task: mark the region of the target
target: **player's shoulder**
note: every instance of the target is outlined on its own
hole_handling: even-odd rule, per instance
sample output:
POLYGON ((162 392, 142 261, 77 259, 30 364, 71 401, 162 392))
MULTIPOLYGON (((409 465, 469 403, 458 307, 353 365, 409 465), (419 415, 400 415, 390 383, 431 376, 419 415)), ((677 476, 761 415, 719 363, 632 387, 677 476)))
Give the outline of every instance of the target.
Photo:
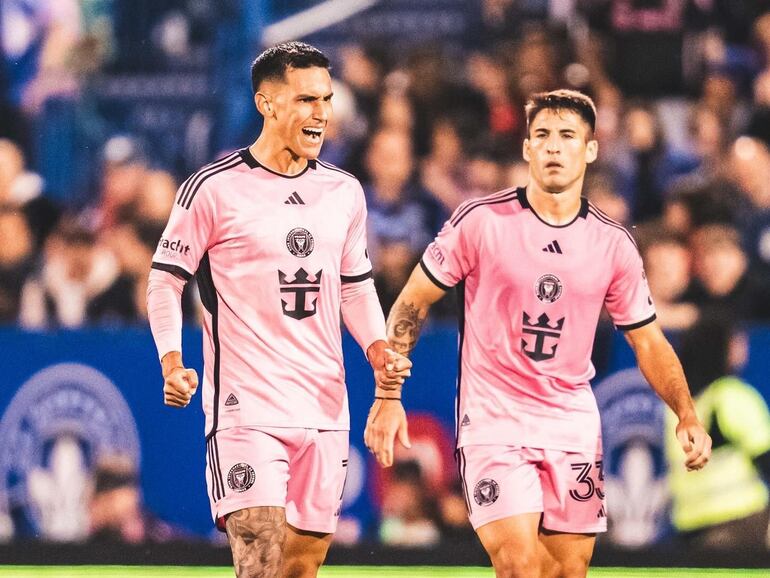
POLYGON ((515 200, 521 192, 519 188, 513 187, 498 191, 489 195, 470 199, 460 204, 449 219, 450 224, 456 227, 464 220, 470 216, 477 217, 483 213, 483 209, 492 207, 515 200))
POLYGON ((320 159, 314 159, 316 173, 320 176, 326 177, 330 179, 336 180, 342 183, 355 186, 359 188, 361 187, 359 180, 352 174, 340 168, 335 165, 320 159))
POLYGON ((175 203, 189 210, 194 200, 199 194, 202 189, 210 188, 219 181, 228 176, 241 165, 246 163, 240 151, 233 151, 202 167, 190 175, 181 185, 175 203))
POLYGON ((629 241, 634 247, 638 247, 633 236, 625 226, 610 217, 595 205, 589 201, 586 200, 587 209, 586 218, 591 225, 601 229, 603 233, 609 235, 618 241, 629 241))

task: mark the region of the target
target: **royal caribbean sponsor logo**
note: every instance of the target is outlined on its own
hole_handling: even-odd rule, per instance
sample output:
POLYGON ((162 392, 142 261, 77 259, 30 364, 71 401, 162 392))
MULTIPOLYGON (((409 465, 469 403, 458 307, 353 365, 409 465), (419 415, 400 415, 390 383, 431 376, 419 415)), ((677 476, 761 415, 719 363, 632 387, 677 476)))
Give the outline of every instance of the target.
POLYGON ((82 364, 65 363, 51 366, 36 373, 19 389, 0 420, 0 510, 10 514, 16 524, 28 525, 36 536, 55 541, 69 541, 85 539, 88 529, 88 514, 86 507, 92 468, 97 460, 109 456, 120 456, 136 464, 140 463, 140 446, 135 420, 121 393, 107 377, 93 368, 82 364))
POLYGON ((181 239, 172 240, 162 237, 159 242, 158 246, 160 250, 160 254, 167 257, 170 257, 182 255, 188 255, 190 248, 189 244, 185 244, 181 239))

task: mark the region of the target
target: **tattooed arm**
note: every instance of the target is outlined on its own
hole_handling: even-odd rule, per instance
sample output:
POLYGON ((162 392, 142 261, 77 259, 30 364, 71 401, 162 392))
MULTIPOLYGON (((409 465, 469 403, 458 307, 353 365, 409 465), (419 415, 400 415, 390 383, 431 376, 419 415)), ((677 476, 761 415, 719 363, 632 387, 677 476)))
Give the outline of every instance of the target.
MULTIPOLYGON (((408 356, 415 345, 430 306, 446 293, 434 284, 426 275, 419 264, 414 270, 391 310, 387 323, 388 340, 392 348, 401 355, 408 356)), ((410 447, 406 424, 406 415, 399 397, 383 399, 375 399, 368 416, 364 437, 365 443, 380 464, 386 468, 393 464, 394 444, 396 436, 404 447, 410 447)), ((393 388, 401 388, 400 383, 393 388)))
POLYGON ((416 344, 423 324, 427 316, 430 306, 441 298, 446 292, 430 280, 419 264, 413 271, 410 277, 390 311, 387 321, 387 332, 388 340, 394 350, 403 355, 408 356, 416 344))

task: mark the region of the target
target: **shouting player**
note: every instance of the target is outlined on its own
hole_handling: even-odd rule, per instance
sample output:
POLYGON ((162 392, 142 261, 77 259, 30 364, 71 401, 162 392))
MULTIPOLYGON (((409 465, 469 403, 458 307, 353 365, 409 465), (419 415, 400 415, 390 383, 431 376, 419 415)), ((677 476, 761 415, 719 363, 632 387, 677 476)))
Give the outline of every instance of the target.
MULTIPOLYGON (((320 51, 306 44, 293 42, 271 47, 255 59, 251 71, 255 103, 265 122, 257 141, 199 170, 180 187, 170 218, 153 260, 148 290, 149 317, 162 365, 165 404, 184 408, 198 387, 197 374, 182 363, 180 296, 184 285, 195 273, 203 305, 204 351, 203 405, 206 417, 207 482, 213 516, 219 528, 227 532, 238 577, 315 577, 325 557, 339 514, 348 460, 349 418, 341 342, 340 315, 374 368, 376 398, 385 397, 383 387, 400 386, 412 366, 408 359, 387 350, 385 322, 374 288, 365 241, 366 208, 362 188, 353 176, 317 159, 332 111, 329 61, 320 51)), ((400 439, 408 445, 404 412, 400 400, 376 400, 384 420, 397 424, 400 439)), ((387 464, 393 458, 380 453, 378 457, 387 464)))
MULTIPOLYGON (((589 382, 595 373, 590 360, 595 331, 603 306, 633 348, 640 368, 658 395, 672 408, 678 418, 677 435, 690 470, 704 467, 710 455, 711 441, 698 420, 681 365, 657 323, 640 256, 629 233, 580 196, 587 166, 597 158, 598 146, 594 136, 596 111, 592 100, 578 92, 562 90, 534 95, 525 108, 529 131, 522 152, 530 168, 527 188, 507 190, 460 205, 427 250, 391 310, 387 324, 390 343, 398 351, 407 355, 415 345, 430 305, 455 286, 460 304, 460 355, 457 409, 458 463, 471 522, 491 559, 498 577, 560 576, 566 578, 586 576, 597 532, 606 531, 606 517, 599 413, 589 382)), ((393 445, 394 423, 382 419, 369 422, 365 439, 375 452, 393 445)))

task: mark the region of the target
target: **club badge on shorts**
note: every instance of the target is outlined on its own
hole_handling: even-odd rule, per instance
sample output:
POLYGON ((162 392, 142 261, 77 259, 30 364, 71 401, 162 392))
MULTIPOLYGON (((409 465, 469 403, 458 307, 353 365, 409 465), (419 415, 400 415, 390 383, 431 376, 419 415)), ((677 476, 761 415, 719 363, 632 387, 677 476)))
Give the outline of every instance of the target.
POLYGON ((498 499, 500 492, 498 483, 492 479, 486 478, 479 481, 476 485, 473 493, 474 499, 479 506, 488 506, 494 503, 498 499))
POLYGON ((229 470, 227 478, 228 486, 236 492, 241 493, 246 491, 253 486, 255 479, 255 471, 248 463, 238 463, 229 470))

